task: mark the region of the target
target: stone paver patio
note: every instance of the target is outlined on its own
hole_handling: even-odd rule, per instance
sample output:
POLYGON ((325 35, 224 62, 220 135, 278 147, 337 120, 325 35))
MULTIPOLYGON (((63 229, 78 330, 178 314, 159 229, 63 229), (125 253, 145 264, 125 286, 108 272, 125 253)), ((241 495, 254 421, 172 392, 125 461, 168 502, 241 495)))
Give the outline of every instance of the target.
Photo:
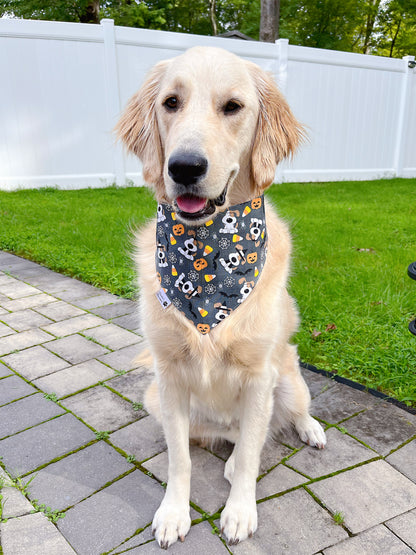
MULTIPOLYGON (((161 428, 142 408, 143 395, 151 376, 133 360, 144 347, 133 302, 112 295, 12 255, 0 251, 0 488, 0 555, 84 555, 119 554, 136 555, 161 553, 149 530, 152 517, 163 496, 167 472, 166 446, 161 428)), ((255 537, 229 549, 218 534, 219 517, 230 488, 223 476, 224 463, 232 449, 226 443, 211 449, 191 445, 192 466, 191 505, 192 527, 184 543, 172 546, 169 551, 176 554, 322 554, 327 555, 416 553, 416 416, 365 392, 358 391, 319 374, 303 370, 313 398, 312 412, 327 427, 328 445, 322 452, 301 444, 293 432, 268 442, 263 451, 257 492, 259 527, 255 537)))

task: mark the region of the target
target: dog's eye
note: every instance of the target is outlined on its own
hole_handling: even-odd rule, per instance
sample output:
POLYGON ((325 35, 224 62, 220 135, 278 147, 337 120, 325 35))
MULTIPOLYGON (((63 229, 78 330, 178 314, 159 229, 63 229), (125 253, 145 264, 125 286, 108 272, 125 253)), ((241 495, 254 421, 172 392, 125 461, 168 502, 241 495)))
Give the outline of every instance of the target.
POLYGON ((175 96, 171 96, 166 99, 163 104, 167 109, 171 110, 175 110, 178 108, 179 102, 177 97, 175 96))
POLYGON ((225 105, 223 109, 224 113, 227 115, 235 114, 236 113, 240 110, 242 109, 242 105, 236 101, 234 100, 229 100, 225 105))

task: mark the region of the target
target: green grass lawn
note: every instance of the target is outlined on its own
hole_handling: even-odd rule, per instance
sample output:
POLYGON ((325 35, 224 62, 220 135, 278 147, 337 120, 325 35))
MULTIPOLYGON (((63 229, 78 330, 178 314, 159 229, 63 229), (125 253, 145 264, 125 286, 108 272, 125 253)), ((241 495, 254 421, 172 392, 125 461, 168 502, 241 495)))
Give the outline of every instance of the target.
MULTIPOLYGON (((416 407, 416 337, 409 333, 407 327, 410 320, 416 317, 416 282, 407 277, 407 266, 416 259, 416 179, 395 179, 363 182, 349 182, 275 185, 268 191, 268 196, 291 226, 294 242, 293 267, 290 288, 298 302, 302 319, 301 329, 294 340, 298 343, 302 360, 380 390, 416 407)), ((0 192, 0 248, 39 262, 53 269, 125 296, 134 295, 134 273, 130 261, 131 231, 154 214, 156 205, 150 193, 142 188, 109 188, 96 190, 64 191, 45 189, 36 191, 0 192)))

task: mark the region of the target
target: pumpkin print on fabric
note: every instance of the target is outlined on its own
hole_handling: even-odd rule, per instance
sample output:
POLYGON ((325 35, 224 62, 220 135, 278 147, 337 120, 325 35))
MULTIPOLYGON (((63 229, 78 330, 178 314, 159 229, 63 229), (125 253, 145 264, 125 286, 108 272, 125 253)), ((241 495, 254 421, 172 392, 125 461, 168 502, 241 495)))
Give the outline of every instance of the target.
POLYGON ((256 210, 260 208, 264 202, 264 198, 263 197, 259 197, 254 199, 251 201, 251 208, 254 210, 256 210))
POLYGON ((185 233, 185 229, 183 224, 176 224, 172 226, 172 228, 173 234, 176 236, 180 236, 184 234, 185 233))
POLYGON ((209 324, 206 324, 198 323, 196 327, 199 332, 204 335, 210 332, 210 328, 209 324))

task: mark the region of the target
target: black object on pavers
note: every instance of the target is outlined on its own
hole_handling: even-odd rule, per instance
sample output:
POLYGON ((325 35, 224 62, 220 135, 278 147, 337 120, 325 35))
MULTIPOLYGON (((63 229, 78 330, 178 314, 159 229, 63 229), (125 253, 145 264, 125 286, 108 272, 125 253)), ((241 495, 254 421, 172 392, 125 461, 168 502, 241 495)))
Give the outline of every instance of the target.
POLYGON ((414 262, 410 264, 408 268, 408 274, 412 279, 416 280, 416 262, 414 262))
MULTIPOLYGON (((414 262, 409 265, 408 269, 408 273, 409 277, 415 280, 416 280, 416 262, 414 262)), ((412 334, 416 335, 416 320, 414 320, 409 323, 409 330, 412 334)))

